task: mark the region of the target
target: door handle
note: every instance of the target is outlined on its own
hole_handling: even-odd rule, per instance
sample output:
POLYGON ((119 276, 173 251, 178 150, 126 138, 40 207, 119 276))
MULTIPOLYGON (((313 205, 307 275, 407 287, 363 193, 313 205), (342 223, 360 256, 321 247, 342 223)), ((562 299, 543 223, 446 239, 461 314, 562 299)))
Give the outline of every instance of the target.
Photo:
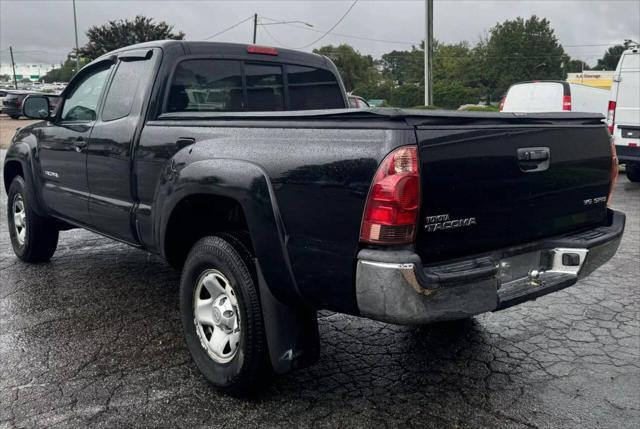
POLYGON ((78 137, 73 144, 76 152, 81 152, 83 148, 87 147, 87 143, 82 137, 78 137))
POLYGON ((517 158, 520 169, 524 172, 528 172, 543 171, 548 169, 550 162, 550 149, 547 147, 533 147, 529 148, 521 148, 517 150, 517 158))
POLYGON ((181 137, 176 141, 176 145, 179 149, 183 149, 185 147, 192 145, 196 142, 194 138, 186 137, 181 137))
POLYGON ((542 162, 548 160, 550 156, 549 148, 523 148, 518 150, 518 160, 521 161, 542 162))

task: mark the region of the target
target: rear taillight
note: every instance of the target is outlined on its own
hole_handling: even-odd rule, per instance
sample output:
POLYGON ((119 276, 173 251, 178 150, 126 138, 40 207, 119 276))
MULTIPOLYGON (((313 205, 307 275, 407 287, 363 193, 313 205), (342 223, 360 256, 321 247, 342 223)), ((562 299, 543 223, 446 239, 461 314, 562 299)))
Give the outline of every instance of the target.
POLYGON ((375 175, 367 198, 360 235, 360 241, 377 244, 405 244, 413 242, 415 234, 420 197, 420 185, 418 167, 417 147, 408 146, 396 149, 387 156, 380 165, 375 175))
POLYGON ((612 138, 611 141, 611 167, 610 184, 609 193, 607 199, 608 202, 611 202, 614 187, 617 181, 618 175, 618 161, 616 147, 612 138))
POLYGON ((503 96, 499 104, 499 111, 502 112, 503 110, 506 97, 507 96, 503 96))
POLYGON ((571 111, 572 109, 571 97, 570 95, 567 95, 563 96, 563 101, 562 108, 563 106, 563 111, 571 111))
POLYGON ((615 123, 615 119, 616 101, 609 101, 608 106, 607 116, 606 120, 608 129, 611 135, 613 135, 614 131, 615 123))

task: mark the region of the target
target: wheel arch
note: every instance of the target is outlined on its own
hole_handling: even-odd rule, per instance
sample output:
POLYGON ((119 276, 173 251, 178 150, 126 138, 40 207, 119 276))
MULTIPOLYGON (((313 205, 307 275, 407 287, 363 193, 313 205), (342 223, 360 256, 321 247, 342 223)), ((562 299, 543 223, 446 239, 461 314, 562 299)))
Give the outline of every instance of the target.
POLYGON ((24 169, 21 162, 17 160, 13 159, 5 162, 3 169, 3 179, 5 191, 8 193, 11 184, 13 180, 16 176, 21 176, 24 180, 24 169))
MULTIPOLYGON (((183 167, 174 174, 162 179, 156 192, 155 213, 153 221, 156 238, 162 256, 169 260, 173 255, 168 246, 176 243, 176 226, 197 219, 196 225, 201 225, 207 221, 221 219, 220 213, 232 214, 230 226, 245 226, 250 238, 250 247, 262 268, 266 284, 275 297, 286 303, 298 303, 305 301, 296 284, 286 246, 287 235, 272 186, 265 171, 259 166, 250 162, 231 159, 211 159, 194 162, 183 167), (213 216, 206 208, 213 209, 214 214, 220 207, 225 208, 213 216), (196 212, 190 209, 195 206, 200 209, 205 208, 204 212, 196 212)), ((200 237, 212 232, 208 227, 201 230, 200 237)), ((190 242, 195 236, 190 236, 185 242, 190 242)), ((213 230, 222 231, 214 225, 213 230)))
POLYGON ((40 183, 35 175, 35 168, 30 145, 25 142, 18 142, 11 145, 6 154, 3 167, 3 185, 7 193, 12 182, 16 176, 21 176, 25 182, 26 186, 26 190, 29 194, 30 200, 33 204, 33 208, 36 213, 42 216, 47 216, 48 214, 40 197, 40 193, 38 187, 40 183))

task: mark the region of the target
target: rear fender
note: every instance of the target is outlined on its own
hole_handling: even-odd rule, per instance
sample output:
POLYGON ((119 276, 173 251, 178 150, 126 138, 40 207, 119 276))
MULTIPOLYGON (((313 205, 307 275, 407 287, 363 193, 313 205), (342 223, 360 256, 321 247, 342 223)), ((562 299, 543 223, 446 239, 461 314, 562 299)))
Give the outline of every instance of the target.
POLYGON ((260 262, 266 283, 274 296, 283 303, 298 304, 304 301, 295 281, 286 247, 287 236, 271 184, 262 168, 253 163, 231 159, 214 159, 197 161, 187 165, 175 161, 183 157, 176 157, 170 164, 160 181, 159 187, 156 192, 154 226, 157 235, 156 240, 163 254, 168 223, 173 210, 181 200, 191 195, 205 194, 229 198, 238 202, 244 211, 256 257, 260 262))
POLYGON ((230 159, 213 159, 194 162, 179 170, 175 160, 171 164, 156 194, 157 218, 157 229, 163 253, 167 227, 172 211, 182 199, 191 195, 207 194, 229 198, 238 202, 242 208, 248 225, 254 249, 258 286, 270 359, 274 371, 281 374, 310 365, 316 361, 319 355, 319 341, 316 311, 307 305, 296 284, 286 248, 287 235, 278 207, 273 190, 265 172, 258 166, 249 162, 230 159))

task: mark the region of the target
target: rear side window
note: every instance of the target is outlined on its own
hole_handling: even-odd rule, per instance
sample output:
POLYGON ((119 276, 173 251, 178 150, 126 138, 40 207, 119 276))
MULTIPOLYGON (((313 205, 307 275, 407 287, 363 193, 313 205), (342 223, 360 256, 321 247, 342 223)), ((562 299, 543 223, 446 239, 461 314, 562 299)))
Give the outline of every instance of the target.
POLYGON ((252 111, 277 111, 284 110, 284 92, 282 74, 282 67, 278 65, 246 64, 245 68, 247 91, 247 110, 252 111))
POLYGON ((287 65, 287 76, 289 89, 290 105, 290 110, 307 110, 322 109, 345 108, 344 102, 340 88, 336 78, 330 71, 309 67, 293 65, 287 65))
POLYGON ((176 68, 169 94, 167 106, 167 111, 171 112, 188 111, 229 112, 244 110, 241 63, 237 61, 217 60, 188 60, 180 63, 176 68))
POLYGON ((109 88, 102 114, 102 120, 106 122, 128 116, 131 112, 134 100, 143 77, 149 73, 149 67, 152 61, 122 61, 118 66, 111 84, 109 88))

